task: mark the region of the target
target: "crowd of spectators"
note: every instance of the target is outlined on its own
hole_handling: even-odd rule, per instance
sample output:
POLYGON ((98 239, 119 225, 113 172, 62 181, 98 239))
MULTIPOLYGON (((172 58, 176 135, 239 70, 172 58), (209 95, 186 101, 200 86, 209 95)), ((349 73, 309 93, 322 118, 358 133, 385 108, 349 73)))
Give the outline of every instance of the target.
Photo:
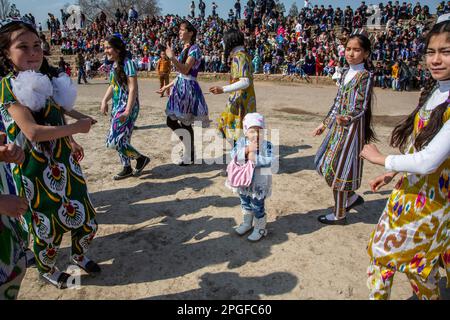
MULTIPOLYGON (((425 5, 389 1, 375 6, 367 6, 363 0, 358 8, 311 5, 311 1, 306 0, 303 8, 292 7, 287 13, 283 2, 274 0, 248 0, 242 10, 241 1, 237 0, 226 19, 220 18, 217 13, 218 6, 213 2, 211 6, 212 15, 206 16, 206 5, 204 1, 191 1, 187 18, 192 19, 198 28, 197 42, 203 51, 202 71, 217 73, 228 72, 228 62, 224 60, 222 37, 225 30, 231 27, 241 28, 246 37, 246 46, 252 57, 254 73, 282 74, 307 78, 314 76, 328 76, 338 80, 341 72, 346 63, 344 56, 346 40, 354 28, 367 27, 371 29, 373 49, 372 55, 373 67, 377 86, 399 90, 420 89, 428 75, 420 64, 423 47, 423 38, 429 24, 434 22, 437 15, 450 12, 450 1, 439 3, 434 13, 425 5)), ((176 15, 141 17, 133 7, 128 10, 117 9, 115 15, 108 17, 103 11, 92 21, 88 23, 89 27, 81 30, 70 30, 66 24, 57 24, 58 19, 50 17, 51 33, 51 45, 60 45, 62 55, 84 54, 86 63, 93 69, 107 63, 103 53, 103 43, 109 35, 120 33, 127 45, 131 56, 135 61, 140 70, 155 71, 160 54, 167 42, 171 43, 179 53, 181 49, 179 42, 177 25, 183 17, 176 15)))

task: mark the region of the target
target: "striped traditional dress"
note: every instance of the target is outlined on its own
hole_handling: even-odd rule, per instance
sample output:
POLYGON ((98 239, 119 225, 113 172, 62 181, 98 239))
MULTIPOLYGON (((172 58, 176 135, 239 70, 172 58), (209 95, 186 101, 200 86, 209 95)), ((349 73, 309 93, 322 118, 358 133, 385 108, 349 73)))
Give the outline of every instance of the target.
MULTIPOLYGON (((331 109, 323 123, 330 129, 317 154, 315 160, 316 169, 320 175, 324 177, 330 187, 338 191, 354 191, 360 189, 363 169, 363 162, 360 155, 365 143, 365 111, 370 107, 369 102, 372 94, 373 82, 373 75, 366 70, 362 70, 349 83, 345 84, 341 81, 337 96, 331 109), (337 126, 336 115, 351 116, 351 123, 347 126, 337 126)), ((348 71, 343 74, 342 79, 344 79, 348 71)))

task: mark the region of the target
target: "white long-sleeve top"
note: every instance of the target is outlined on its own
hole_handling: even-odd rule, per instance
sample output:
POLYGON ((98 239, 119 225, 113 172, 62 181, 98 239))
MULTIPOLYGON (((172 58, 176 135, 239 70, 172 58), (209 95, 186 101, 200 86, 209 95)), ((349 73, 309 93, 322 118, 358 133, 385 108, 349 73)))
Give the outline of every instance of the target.
MULTIPOLYGON (((241 90, 243 90, 247 89, 250 85, 250 79, 248 78, 240 78, 239 81, 234 83, 230 85, 224 86, 223 89, 224 93, 229 93, 241 90)), ((244 46, 238 46, 233 49, 230 54, 231 55, 235 54, 236 52, 244 50, 244 46)))
MULTIPOLYGON (((388 171, 395 172, 406 172, 414 174, 420 174, 424 175, 433 173, 439 168, 444 161, 450 157, 450 121, 447 121, 436 136, 432 140, 422 151, 411 154, 403 155, 391 155, 386 158, 385 163, 385 167, 388 171)), ((426 110, 430 111, 433 110, 448 99, 450 91, 450 80, 445 81, 439 81, 439 85, 427 102, 425 106, 426 110)))

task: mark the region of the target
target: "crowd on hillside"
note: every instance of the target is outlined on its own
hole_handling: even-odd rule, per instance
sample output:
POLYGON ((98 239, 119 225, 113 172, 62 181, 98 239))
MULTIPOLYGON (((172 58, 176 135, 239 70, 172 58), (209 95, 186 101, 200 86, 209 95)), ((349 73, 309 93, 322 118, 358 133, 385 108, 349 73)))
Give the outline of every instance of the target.
MULTIPOLYGON (((237 0, 226 21, 217 15, 218 6, 214 1, 211 6, 212 15, 206 16, 206 3, 200 0, 197 13, 195 0, 191 2, 189 18, 194 20, 199 29, 197 41, 203 52, 201 71, 219 73, 228 71, 228 64, 224 59, 222 40, 223 31, 232 26, 239 27, 246 36, 247 48, 252 57, 254 72, 268 74, 283 74, 308 78, 312 76, 328 76, 337 79, 346 62, 344 56, 344 42, 354 28, 360 28, 375 23, 380 24, 372 34, 374 43, 372 55, 373 67, 377 86, 399 90, 407 90, 421 88, 429 75, 420 66, 419 56, 423 47, 423 36, 428 24, 433 22, 437 18, 427 5, 394 2, 380 3, 377 7, 367 6, 363 0, 357 9, 314 5, 310 1, 306 0, 303 8, 292 7, 288 13, 281 1, 267 0, 248 0, 241 13, 241 2, 237 0), (374 14, 380 18, 373 21, 374 14)), ((166 42, 170 42, 180 51, 176 26, 183 17, 176 15, 141 17, 133 7, 128 10, 117 9, 114 16, 108 17, 105 12, 100 12, 87 28, 79 30, 69 30, 66 24, 58 24, 58 19, 51 15, 49 21, 51 33, 50 45, 60 45, 62 55, 84 54, 84 62, 92 68, 107 64, 106 58, 98 59, 103 54, 103 43, 107 36, 119 32, 127 43, 129 50, 139 69, 154 71, 166 42)), ((450 12, 450 1, 440 3, 434 12, 438 15, 450 12)))

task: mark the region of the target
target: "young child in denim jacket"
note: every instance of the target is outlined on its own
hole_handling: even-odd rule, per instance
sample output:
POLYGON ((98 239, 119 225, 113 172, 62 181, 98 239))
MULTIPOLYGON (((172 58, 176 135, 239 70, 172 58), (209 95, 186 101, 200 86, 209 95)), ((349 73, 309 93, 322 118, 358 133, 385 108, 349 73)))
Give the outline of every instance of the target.
POLYGON ((226 185, 239 194, 243 216, 243 222, 235 229, 238 234, 242 236, 249 232, 253 227, 253 231, 248 238, 249 241, 256 242, 267 235, 266 226, 267 222, 265 210, 265 199, 271 195, 272 187, 272 172, 271 168, 274 161, 272 143, 263 139, 263 134, 265 127, 265 121, 263 116, 257 113, 248 113, 243 121, 244 136, 239 139, 231 153, 231 157, 241 164, 251 161, 255 164, 255 169, 251 185, 247 187, 232 188, 226 185))

